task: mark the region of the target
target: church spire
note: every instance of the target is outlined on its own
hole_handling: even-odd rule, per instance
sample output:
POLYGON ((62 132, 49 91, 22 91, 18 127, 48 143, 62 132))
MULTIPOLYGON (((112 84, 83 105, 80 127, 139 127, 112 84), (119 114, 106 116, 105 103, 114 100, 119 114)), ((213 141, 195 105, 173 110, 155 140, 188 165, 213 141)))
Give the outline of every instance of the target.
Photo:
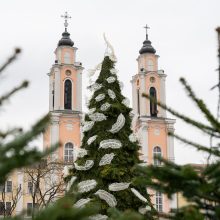
POLYGON ((71 46, 71 48, 74 44, 74 42, 70 39, 70 35, 67 31, 67 28, 69 24, 68 23, 68 19, 72 19, 71 18, 68 14, 66 11, 64 15, 61 15, 62 19, 63 17, 65 21, 64 24, 65 30, 62 34, 62 38, 61 39, 58 43, 58 46, 71 46))
POLYGON ((147 30, 150 28, 146 25, 144 28, 146 29, 146 38, 144 42, 143 41, 143 45, 139 52, 140 54, 149 53, 155 54, 156 52, 156 51, 151 44, 151 42, 148 38, 148 34, 147 30))

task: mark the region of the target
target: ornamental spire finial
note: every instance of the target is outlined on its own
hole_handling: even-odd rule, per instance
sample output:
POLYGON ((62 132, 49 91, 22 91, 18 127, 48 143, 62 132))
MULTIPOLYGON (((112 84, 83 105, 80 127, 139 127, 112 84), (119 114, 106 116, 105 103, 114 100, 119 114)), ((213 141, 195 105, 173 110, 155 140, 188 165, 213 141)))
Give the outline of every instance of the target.
POLYGON ((146 30, 146 40, 148 40, 148 36, 147 29, 151 29, 149 28, 151 27, 147 26, 147 23, 145 27, 144 27, 146 30))
POLYGON ((65 14, 60 16, 63 18, 64 18, 65 22, 64 21, 65 32, 67 32, 68 23, 68 19, 71 19, 71 16, 68 15, 68 12, 65 12, 65 14))

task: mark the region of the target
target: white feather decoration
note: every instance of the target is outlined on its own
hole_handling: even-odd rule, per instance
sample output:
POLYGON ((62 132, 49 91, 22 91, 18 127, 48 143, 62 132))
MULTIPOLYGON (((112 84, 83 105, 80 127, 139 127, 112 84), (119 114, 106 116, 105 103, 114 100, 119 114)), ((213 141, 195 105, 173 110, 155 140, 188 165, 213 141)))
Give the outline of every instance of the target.
POLYGON ((108 77, 106 80, 109 84, 115 82, 116 80, 116 78, 112 76, 108 77))
POLYGON ((107 46, 105 54, 105 56, 109 56, 109 57, 113 62, 117 62, 117 59, 114 52, 114 48, 113 47, 107 39, 105 35, 105 32, 103 35, 105 42, 107 46), (111 51, 108 51, 109 48, 111 51))
POLYGON ((74 163, 75 167, 76 170, 80 170, 83 171, 91 169, 94 164, 94 161, 92 160, 86 160, 86 162, 84 166, 77 165, 77 163, 74 163))
POLYGON ((72 177, 69 182, 68 182, 66 187, 66 191, 69 191, 72 185, 77 178, 76 176, 72 176, 72 177))
POLYGON ((97 136, 98 135, 95 135, 91 137, 87 140, 87 144, 89 145, 96 140, 97 136))
POLYGON ((100 108, 102 110, 100 111, 104 111, 108 110, 111 105, 107 102, 103 104, 102 104, 100 108))
POLYGON ((99 122, 107 119, 107 118, 103 113, 99 113, 97 112, 95 113, 94 113, 90 115, 89 116, 90 119, 95 122, 99 122))
POLYGON ((119 71, 114 68, 113 68, 109 71, 113 74, 117 74, 118 72, 119 71))
POLYGON ((131 189, 131 190, 136 197, 137 197, 142 201, 146 203, 147 203, 147 199, 139 193, 136 189, 132 188, 131 189))
POLYGON ((83 132, 89 131, 94 125, 95 122, 93 121, 88 121, 84 122, 84 125, 82 131, 83 129, 83 132))
POLYGON ((95 83, 91 85, 88 87, 92 92, 93 92, 97 91, 103 87, 102 84, 95 83))
POLYGON ((88 72, 88 76, 90 77, 94 75, 96 71, 100 70, 101 68, 102 63, 98 63, 100 64, 96 65, 94 69, 89 69, 88 72))
POLYGON ((136 142, 137 140, 137 138, 134 133, 133 133, 129 135, 129 140, 132 142, 136 142))
POLYGON ((123 104, 127 107, 129 107, 130 103, 129 99, 127 98, 126 98, 122 100, 122 104, 123 104))
POLYGON ((108 89, 108 94, 110 98, 114 100, 116 96, 114 92, 115 91, 113 91, 110 89, 108 89))
POLYGON ((116 123, 112 125, 112 127, 109 131, 112 133, 116 133, 122 129, 125 123, 125 118, 123 114, 121 112, 117 119, 116 123))
POLYGON ((108 140, 104 140, 100 142, 99 148, 107 149, 108 148, 117 149, 122 147, 122 144, 119 140, 115 139, 106 139, 108 140))
POLYGON ((108 186, 108 189, 111 191, 119 191, 127 189, 129 187, 130 183, 123 182, 121 183, 113 183, 108 186))
POLYGON ((83 208, 87 203, 91 201, 91 199, 89 198, 85 199, 81 199, 77 201, 74 205, 75 208, 83 208))
POLYGON ((107 204, 111 207, 115 207, 117 204, 116 197, 115 199, 114 195, 111 194, 104 190, 99 190, 94 194, 96 195, 101 199, 106 201, 107 204))
POLYGON ((105 98, 105 94, 98 94, 100 95, 96 96, 95 100, 98 102, 103 100, 105 98))
POLYGON ((103 166, 111 163, 111 162, 115 155, 114 153, 109 153, 111 154, 105 154, 101 159, 99 163, 99 166, 103 166))
POLYGON ((78 184, 78 189, 80 193, 88 192, 89 191, 95 188, 97 184, 98 183, 94 180, 85 180, 87 181, 82 181, 79 183, 78 184))
POLYGON ((87 156, 87 152, 88 153, 86 149, 80 148, 79 147, 77 154, 77 158, 83 158, 86 154, 87 156))
POLYGON ((89 109, 88 115, 89 114, 93 114, 96 110, 96 108, 93 108, 89 109))
POLYGON ((124 85, 124 84, 121 80, 119 83, 121 91, 122 89, 123 91, 124 85))
POLYGON ((71 167, 69 166, 64 166, 63 172, 63 176, 64 178, 68 176, 70 173, 69 171, 71 167))
POLYGON ((100 214, 99 214, 89 217, 89 220, 107 220, 108 218, 108 216, 100 214))

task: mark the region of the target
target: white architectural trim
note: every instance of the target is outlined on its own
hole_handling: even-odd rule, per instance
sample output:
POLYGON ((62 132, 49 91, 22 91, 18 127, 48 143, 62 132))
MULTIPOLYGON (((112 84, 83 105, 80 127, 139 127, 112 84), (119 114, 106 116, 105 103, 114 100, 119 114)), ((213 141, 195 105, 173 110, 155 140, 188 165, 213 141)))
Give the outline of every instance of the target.
POLYGON ((144 162, 148 162, 149 157, 148 138, 148 128, 146 124, 145 123, 141 126, 140 130, 141 129, 140 135, 141 137, 140 136, 141 141, 142 151, 143 154, 142 159, 144 162))
POLYGON ((54 110, 60 110, 60 69, 58 68, 54 68, 55 84, 54 92, 55 92, 54 108, 54 110))
POLYGON ((142 93, 146 93, 146 85, 145 78, 145 74, 140 74, 140 79, 139 77, 140 81, 140 92, 139 96, 140 94, 139 100, 140 98, 140 115, 145 115, 146 113, 146 107, 147 109, 146 103, 147 99, 144 97, 142 97, 142 93))

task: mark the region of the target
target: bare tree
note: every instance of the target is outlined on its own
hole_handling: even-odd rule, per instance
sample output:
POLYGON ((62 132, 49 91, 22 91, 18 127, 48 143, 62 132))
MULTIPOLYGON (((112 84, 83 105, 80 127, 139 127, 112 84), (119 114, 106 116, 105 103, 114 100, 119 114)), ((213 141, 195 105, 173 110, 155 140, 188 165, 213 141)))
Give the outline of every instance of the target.
POLYGON ((18 187, 12 187, 12 189, 9 193, 5 188, 5 184, 1 186, 0 203, 1 201, 0 207, 1 211, 3 214, 4 218, 8 216, 11 216, 16 207, 18 202, 21 197, 22 193, 22 189, 20 184, 18 187), (9 205, 6 204, 8 203, 9 205))
POLYGON ((33 166, 24 169, 25 183, 26 188, 27 186, 27 193, 31 195, 30 196, 32 201, 32 210, 33 208, 32 216, 36 210, 41 209, 46 207, 50 204, 49 203, 53 202, 59 198, 62 197, 65 191, 65 186, 62 173, 63 169, 63 164, 57 161, 42 160, 41 162, 33 166))

